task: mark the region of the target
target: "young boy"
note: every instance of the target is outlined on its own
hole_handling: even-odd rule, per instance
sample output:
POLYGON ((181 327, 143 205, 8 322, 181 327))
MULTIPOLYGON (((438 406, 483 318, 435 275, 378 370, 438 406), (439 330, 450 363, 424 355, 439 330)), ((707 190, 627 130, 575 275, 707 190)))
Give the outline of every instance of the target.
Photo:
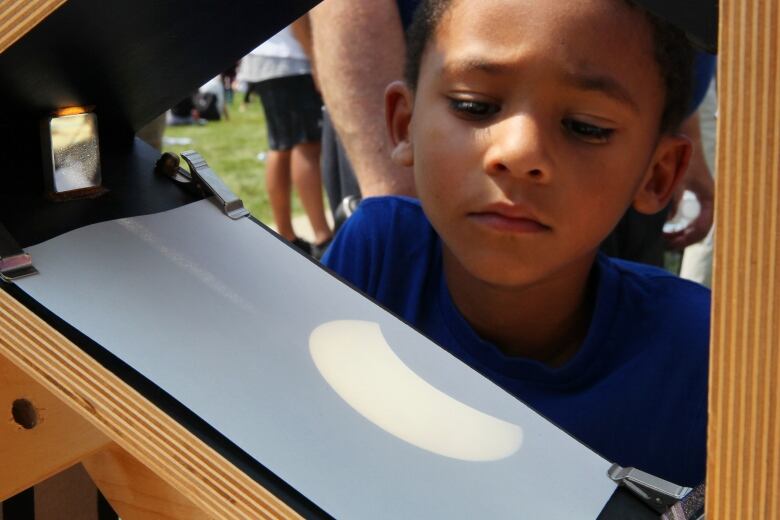
POLYGON ((436 342, 611 461, 638 468, 679 484, 695 485, 704 480, 709 293, 703 288, 655 269, 599 256, 598 247, 630 205, 644 214, 664 209, 685 170, 690 152, 690 141, 675 133, 685 114, 690 89, 692 53, 684 35, 625 0, 425 0, 409 32, 406 81, 389 85, 386 94, 387 121, 395 162, 413 168, 419 201, 395 197, 367 198, 339 234, 323 262, 436 342))

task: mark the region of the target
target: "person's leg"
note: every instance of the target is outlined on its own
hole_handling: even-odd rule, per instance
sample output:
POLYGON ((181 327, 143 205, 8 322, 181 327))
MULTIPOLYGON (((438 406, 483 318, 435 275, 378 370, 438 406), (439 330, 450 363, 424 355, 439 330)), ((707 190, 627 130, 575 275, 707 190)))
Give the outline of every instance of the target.
POLYGON ((308 251, 308 247, 303 247, 303 242, 297 240, 292 224, 291 215, 291 192, 292 188, 291 171, 291 153, 294 143, 290 135, 290 110, 286 92, 285 78, 275 78, 254 84, 251 88, 259 94, 264 110, 268 134, 268 144, 270 149, 266 161, 266 186, 277 231, 285 239, 308 251))
POLYGON ((315 239, 315 244, 322 244, 331 238, 332 233, 326 219, 323 201, 322 185, 320 165, 320 155, 321 147, 319 142, 308 142, 295 145, 292 151, 291 163, 292 179, 302 204, 314 231, 315 239))
POLYGON ((290 241, 294 240, 296 236, 292 226, 291 215, 291 150, 270 150, 267 156, 266 167, 266 186, 277 231, 281 236, 290 241))

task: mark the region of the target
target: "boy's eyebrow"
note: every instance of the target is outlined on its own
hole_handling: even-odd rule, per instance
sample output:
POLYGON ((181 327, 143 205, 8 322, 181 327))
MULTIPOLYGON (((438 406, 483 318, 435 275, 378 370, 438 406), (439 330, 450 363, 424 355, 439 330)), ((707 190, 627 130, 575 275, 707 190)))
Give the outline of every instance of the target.
MULTIPOLYGON (((639 108, 628 89, 611 76, 607 75, 576 70, 570 70, 563 73, 563 81, 580 90, 600 92, 628 106, 635 112, 639 112, 639 108)), ((442 71, 456 74, 467 73, 471 71, 477 71, 492 75, 498 75, 509 72, 515 68, 512 64, 471 57, 449 61, 443 64, 442 71)))
POLYGON ((611 76, 599 74, 593 74, 585 72, 578 72, 568 71, 563 74, 564 81, 581 90, 590 91, 598 91, 622 103, 627 105, 635 112, 639 112, 639 108, 627 88, 611 76))
POLYGON ((443 72, 448 72, 454 74, 458 74, 467 73, 471 71, 478 71, 493 75, 496 75, 510 71, 513 68, 508 64, 496 61, 487 60, 477 57, 467 57, 465 58, 448 61, 443 64, 443 72))

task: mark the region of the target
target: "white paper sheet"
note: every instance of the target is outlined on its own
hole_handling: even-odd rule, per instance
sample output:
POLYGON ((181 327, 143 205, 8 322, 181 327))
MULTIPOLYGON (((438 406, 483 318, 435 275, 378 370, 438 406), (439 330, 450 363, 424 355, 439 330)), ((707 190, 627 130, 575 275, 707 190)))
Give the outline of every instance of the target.
POLYGON ((605 475, 610 464, 534 413, 530 409, 246 218, 233 222, 206 200, 163 213, 97 224, 77 230, 28 249, 40 274, 17 283, 24 291, 165 390, 265 466, 336 518, 459 518, 596 519, 616 487, 605 475))

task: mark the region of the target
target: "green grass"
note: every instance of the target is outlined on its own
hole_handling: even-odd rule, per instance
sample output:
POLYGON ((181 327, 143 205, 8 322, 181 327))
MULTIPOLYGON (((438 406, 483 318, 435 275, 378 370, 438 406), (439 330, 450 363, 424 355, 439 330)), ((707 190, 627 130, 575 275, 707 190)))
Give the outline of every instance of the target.
MULTIPOLYGON (((239 112, 239 102, 244 94, 236 93, 234 103, 228 106, 229 120, 210 122, 202 126, 182 126, 168 127, 165 133, 166 137, 186 137, 193 140, 189 145, 164 145, 163 150, 174 153, 192 149, 198 151, 205 159, 211 167, 242 200, 253 215, 265 223, 272 224, 273 220, 267 192, 265 188, 265 163, 257 159, 258 153, 268 151, 266 124, 264 116, 259 100, 255 96, 244 112, 239 112)), ((293 199, 293 213, 297 215, 303 212, 296 195, 293 199)))

